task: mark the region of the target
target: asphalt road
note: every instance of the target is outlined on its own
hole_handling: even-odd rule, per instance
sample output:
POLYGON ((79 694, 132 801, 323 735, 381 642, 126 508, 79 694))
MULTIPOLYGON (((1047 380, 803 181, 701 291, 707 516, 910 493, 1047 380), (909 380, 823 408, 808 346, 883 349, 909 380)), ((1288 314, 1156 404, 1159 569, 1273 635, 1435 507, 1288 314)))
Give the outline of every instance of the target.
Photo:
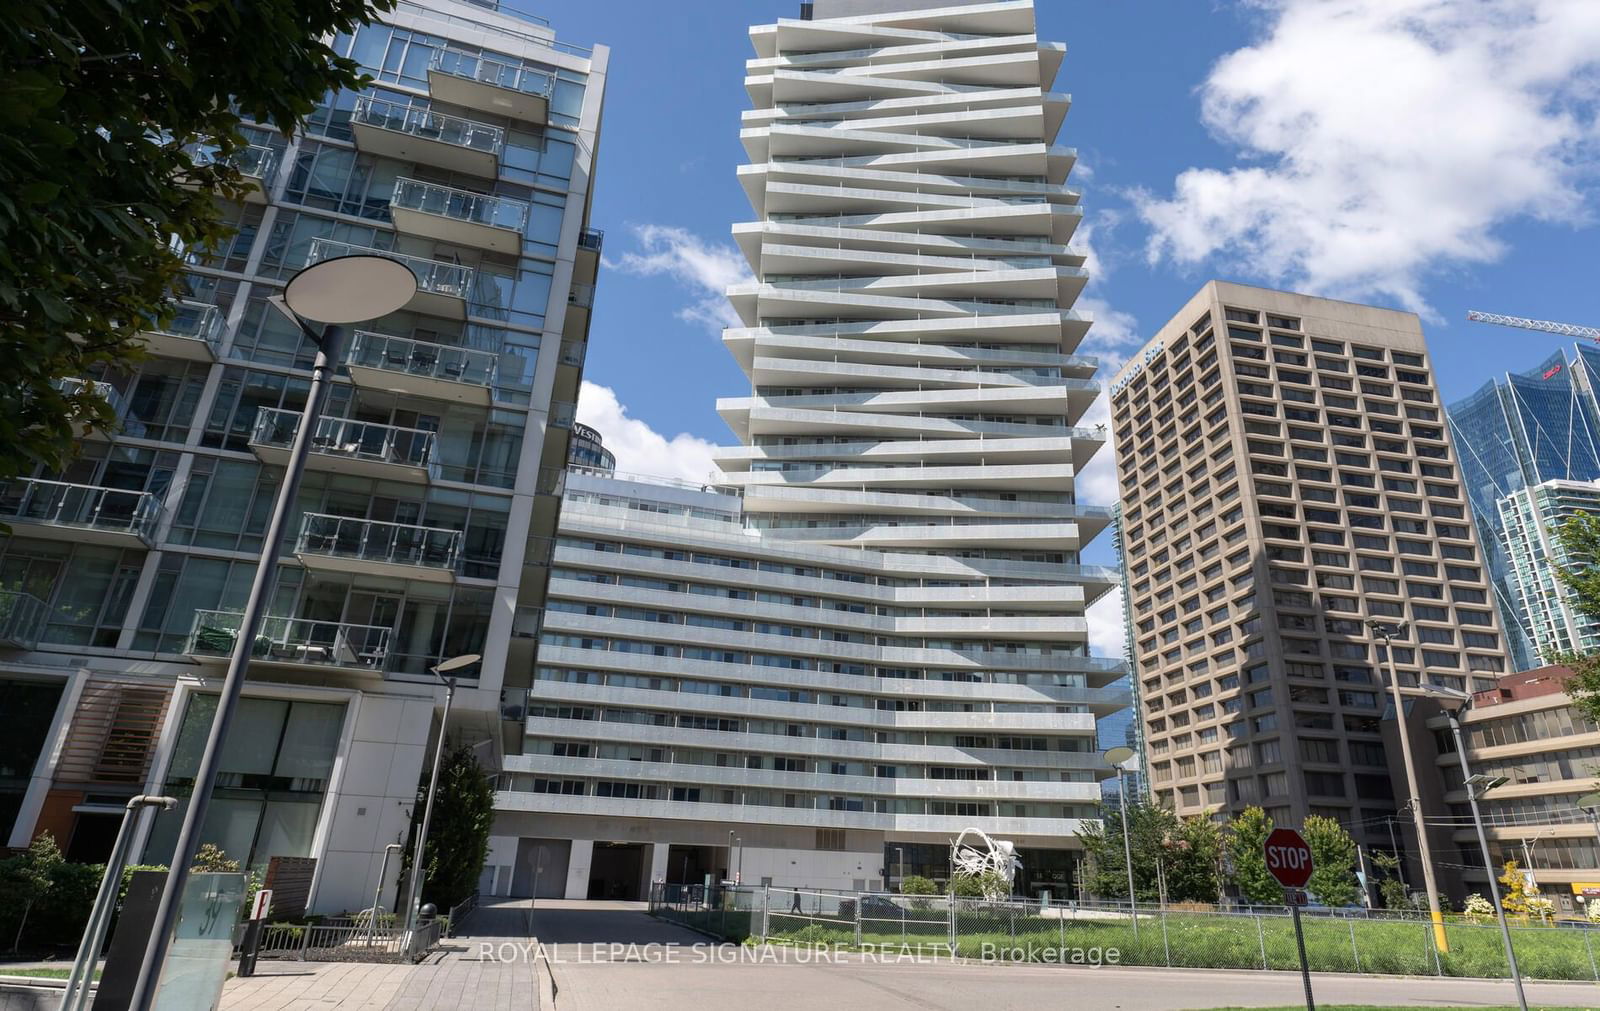
MULTIPOLYGON (((1292 973, 957 963, 900 952, 872 959, 846 954, 823 958, 780 948, 763 951, 713 945, 695 933, 651 919, 635 905, 612 903, 560 903, 540 901, 532 923, 556 986, 555 1011, 614 1011, 637 1008, 653 1011, 784 1011, 819 1007, 831 1011, 995 1011, 1069 1007, 1134 1011, 1301 1004, 1301 978, 1292 973)), ((1318 1004, 1378 1004, 1398 1006, 1500 1006, 1516 1004, 1510 982, 1321 974, 1312 977, 1318 1004)), ((1600 985, 1554 983, 1528 985, 1530 1005, 1600 1008, 1600 985)))

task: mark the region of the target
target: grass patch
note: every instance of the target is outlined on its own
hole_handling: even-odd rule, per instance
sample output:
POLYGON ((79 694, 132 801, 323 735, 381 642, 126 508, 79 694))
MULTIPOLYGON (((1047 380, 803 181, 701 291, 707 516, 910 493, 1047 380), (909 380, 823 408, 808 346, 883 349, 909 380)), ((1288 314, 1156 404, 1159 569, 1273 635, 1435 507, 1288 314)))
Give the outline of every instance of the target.
MULTIPOLYGON (((58 979, 66 980, 70 975, 71 968, 38 967, 34 968, 10 968, 0 965, 0 976, 58 979)), ((100 969, 94 969, 94 978, 98 980, 101 974, 100 969)))

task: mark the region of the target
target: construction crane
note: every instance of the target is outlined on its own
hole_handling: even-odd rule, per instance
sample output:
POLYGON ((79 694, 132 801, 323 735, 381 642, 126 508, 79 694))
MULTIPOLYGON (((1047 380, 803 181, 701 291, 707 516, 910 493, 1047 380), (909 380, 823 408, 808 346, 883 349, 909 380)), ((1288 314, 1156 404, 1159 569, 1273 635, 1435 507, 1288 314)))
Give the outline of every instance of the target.
POLYGON ((1471 321, 1503 325, 1528 330, 1548 332, 1568 337, 1587 338, 1600 343, 1600 329, 1567 323, 1529 319, 1493 313, 1468 310, 1467 319, 1471 321))

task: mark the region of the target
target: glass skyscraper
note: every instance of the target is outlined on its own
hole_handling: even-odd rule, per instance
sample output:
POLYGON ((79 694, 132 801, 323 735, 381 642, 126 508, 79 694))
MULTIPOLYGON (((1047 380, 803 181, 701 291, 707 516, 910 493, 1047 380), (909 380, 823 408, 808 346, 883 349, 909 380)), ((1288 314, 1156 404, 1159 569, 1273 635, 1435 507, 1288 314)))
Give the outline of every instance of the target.
POLYGON ((1577 346, 1570 357, 1560 349, 1529 371, 1508 374, 1446 409, 1456 445, 1475 523, 1478 525, 1496 599, 1507 635, 1508 653, 1519 671, 1539 665, 1537 641, 1518 596, 1507 548, 1502 502, 1514 492, 1552 480, 1589 481, 1600 477, 1600 404, 1596 398, 1596 377, 1600 372, 1600 348, 1577 346))

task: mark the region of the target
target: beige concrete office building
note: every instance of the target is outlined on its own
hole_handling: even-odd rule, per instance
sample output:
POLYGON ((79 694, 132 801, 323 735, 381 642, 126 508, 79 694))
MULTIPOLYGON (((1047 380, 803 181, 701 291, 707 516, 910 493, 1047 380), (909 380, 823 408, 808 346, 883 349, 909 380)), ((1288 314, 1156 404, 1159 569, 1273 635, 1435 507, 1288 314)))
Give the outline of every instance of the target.
POLYGON ((1367 618, 1411 625, 1393 649, 1401 683, 1415 686, 1425 670, 1434 681, 1471 691, 1488 688, 1506 668, 1504 645, 1418 318, 1408 313, 1216 281, 1206 284, 1121 370, 1110 387, 1128 570, 1130 632, 1153 798, 1185 816, 1263 806, 1278 824, 1299 825, 1309 813, 1337 817, 1361 842, 1390 847, 1390 819, 1404 807, 1404 772, 1385 753, 1379 731, 1386 707, 1382 646, 1367 629, 1367 618))

